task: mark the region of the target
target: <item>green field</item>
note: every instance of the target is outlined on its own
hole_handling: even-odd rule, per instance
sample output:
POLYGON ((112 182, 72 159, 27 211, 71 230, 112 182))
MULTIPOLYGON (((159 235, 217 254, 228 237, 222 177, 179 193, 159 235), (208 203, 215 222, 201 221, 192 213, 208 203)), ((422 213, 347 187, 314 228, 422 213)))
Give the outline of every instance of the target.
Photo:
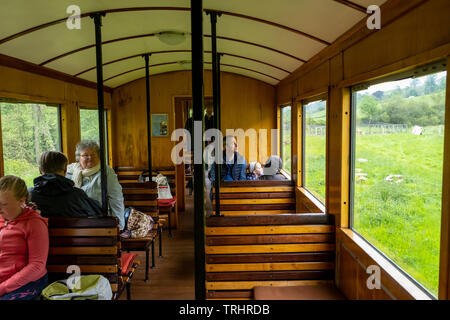
POLYGON ((325 204, 325 190, 326 180, 325 176, 326 170, 325 164, 326 160, 326 136, 306 136, 305 139, 305 177, 304 186, 313 194, 325 204))
MULTIPOLYGON (((367 178, 355 184, 354 212, 353 228, 436 296, 438 292, 440 232, 443 152, 443 136, 435 135, 415 135, 408 133, 385 135, 358 135, 356 142, 355 168, 367 178), (384 179, 390 175, 402 175, 402 182, 389 182, 384 179)), ((325 155, 323 149, 326 137, 308 136, 306 146, 307 150, 306 187, 313 193, 320 196, 325 196, 325 155)))
POLYGON ((358 135, 356 143, 355 168, 361 169, 360 173, 367 173, 367 180, 356 182, 354 204, 354 229, 357 231, 435 295, 438 291, 441 204, 443 153, 443 136, 435 135, 414 135, 406 133, 387 135, 358 135), (385 180, 387 175, 402 175, 402 182, 390 182, 385 180), (367 162, 357 161, 365 158, 367 162))

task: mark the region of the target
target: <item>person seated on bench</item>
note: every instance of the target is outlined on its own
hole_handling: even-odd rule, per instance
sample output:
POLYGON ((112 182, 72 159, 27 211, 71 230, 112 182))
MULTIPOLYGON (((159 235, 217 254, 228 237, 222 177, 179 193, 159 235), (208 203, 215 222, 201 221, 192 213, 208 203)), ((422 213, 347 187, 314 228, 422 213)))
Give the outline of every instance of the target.
POLYGON ((281 174, 280 170, 282 169, 282 160, 279 156, 275 155, 271 155, 266 162, 263 170, 263 174, 260 178, 260 180, 287 180, 287 178, 281 174))
MULTIPOLYGON (((83 140, 76 145, 76 150, 75 154, 77 162, 68 165, 66 177, 73 180, 76 187, 83 189, 89 197, 96 200, 102 204, 101 174, 100 165, 100 148, 96 141, 90 140, 83 140)), ((108 195, 109 215, 116 216, 119 220, 119 227, 121 231, 125 228, 125 223, 124 214, 125 210, 122 189, 115 172, 111 167, 106 166, 107 185, 108 195)))
POLYGON ((259 180, 263 173, 263 169, 260 163, 258 162, 251 162, 249 165, 249 172, 246 176, 247 180, 259 180))
POLYGON ((39 163, 39 170, 42 175, 34 179, 34 188, 30 188, 31 201, 37 205, 43 216, 48 217, 58 216, 73 217, 98 216, 103 216, 102 209, 98 201, 90 198, 83 190, 75 187, 73 181, 65 177, 68 161, 66 157, 63 153, 54 151, 47 151, 41 155, 39 163))
POLYGON ((28 191, 25 182, 19 177, 9 175, 0 178, 0 300, 31 300, 39 296, 41 292, 48 284, 48 278, 46 266, 49 248, 48 220, 44 217, 27 203, 28 191))
MULTIPOLYGON (((223 163, 221 169, 221 181, 227 181, 246 180, 246 172, 247 165, 246 160, 243 156, 238 153, 238 145, 235 138, 232 136, 225 136, 223 139, 223 163)), ((209 174, 209 179, 213 182, 215 178, 215 161, 211 167, 209 174)))

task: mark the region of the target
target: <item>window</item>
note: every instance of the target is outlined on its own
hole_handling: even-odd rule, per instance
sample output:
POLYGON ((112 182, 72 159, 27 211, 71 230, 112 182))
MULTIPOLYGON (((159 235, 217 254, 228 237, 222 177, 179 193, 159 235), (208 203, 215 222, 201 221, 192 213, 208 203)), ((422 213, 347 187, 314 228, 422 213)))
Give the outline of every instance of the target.
POLYGON ((326 100, 316 100, 309 102, 304 102, 302 114, 303 114, 303 171, 303 187, 309 191, 322 202, 325 202, 326 168, 326 100))
MULTIPOLYGON (((98 109, 80 109, 80 117, 81 139, 84 140, 95 140, 98 144, 100 140, 99 133, 99 128, 98 109)), ((108 128, 107 113, 107 109, 104 112, 104 118, 105 140, 105 158, 108 163, 108 156, 109 152, 108 145, 108 128)))
POLYGON ((352 135, 351 224, 352 228, 380 251, 403 271, 434 295, 438 295, 441 207, 442 189, 446 71, 395 81, 388 81, 352 90, 352 135))
POLYGON ((4 175, 15 175, 24 179, 28 187, 33 186, 33 179, 40 175, 38 165, 40 156, 42 152, 52 150, 61 151, 60 117, 60 107, 48 105, 43 104, 4 101, 0 102, 3 152, 4 162, 4 175))
POLYGON ((281 129, 280 150, 282 162, 282 169, 291 175, 291 147, 292 143, 291 138, 291 106, 286 106, 281 108, 280 117, 281 129))

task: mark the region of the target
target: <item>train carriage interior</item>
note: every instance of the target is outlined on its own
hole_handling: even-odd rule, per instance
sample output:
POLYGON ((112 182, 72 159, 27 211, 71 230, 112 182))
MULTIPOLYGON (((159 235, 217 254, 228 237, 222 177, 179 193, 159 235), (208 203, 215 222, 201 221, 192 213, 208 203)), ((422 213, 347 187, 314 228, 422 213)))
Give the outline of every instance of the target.
MULTIPOLYGON (((114 300, 450 300, 450 89, 446 80, 450 59, 450 0, 147 0, 33 0, 0 1, 0 177, 15 175, 24 180, 28 188, 36 186, 35 178, 43 174, 40 157, 46 151, 58 151, 81 170, 67 177, 90 196, 83 186, 87 172, 83 162, 96 156, 79 153, 79 142, 94 141, 98 146, 96 170, 102 215, 112 215, 119 200, 123 217, 48 217, 49 251, 46 266, 49 283, 70 277, 74 264, 83 275, 103 275, 110 283, 114 300), (130 225, 138 215, 151 225, 142 234, 132 230, 130 225)), ((9 262, 2 256, 7 242, 0 229, 0 300, 8 278, 1 273, 9 262)), ((7 230, 8 220, 0 207, 0 228, 7 230)), ((47 212, 36 204, 43 218, 47 212)))

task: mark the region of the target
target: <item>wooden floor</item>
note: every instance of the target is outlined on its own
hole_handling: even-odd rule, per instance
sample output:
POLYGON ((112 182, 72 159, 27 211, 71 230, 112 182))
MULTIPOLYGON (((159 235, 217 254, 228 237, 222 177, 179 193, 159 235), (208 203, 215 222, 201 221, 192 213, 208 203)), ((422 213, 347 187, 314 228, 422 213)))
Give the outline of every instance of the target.
MULTIPOLYGON (((193 198, 186 193, 186 208, 185 212, 179 212, 179 225, 177 229, 172 231, 172 237, 168 239, 167 230, 163 230, 163 257, 159 258, 159 240, 155 244, 155 268, 149 270, 149 281, 144 283, 145 261, 145 252, 136 252, 141 263, 133 277, 131 289, 131 300, 191 300, 195 299, 195 282, 194 273, 195 269, 194 250, 194 237, 193 226, 194 222, 193 209, 193 198)), ((120 300, 126 300, 125 291, 121 296, 120 300)))

